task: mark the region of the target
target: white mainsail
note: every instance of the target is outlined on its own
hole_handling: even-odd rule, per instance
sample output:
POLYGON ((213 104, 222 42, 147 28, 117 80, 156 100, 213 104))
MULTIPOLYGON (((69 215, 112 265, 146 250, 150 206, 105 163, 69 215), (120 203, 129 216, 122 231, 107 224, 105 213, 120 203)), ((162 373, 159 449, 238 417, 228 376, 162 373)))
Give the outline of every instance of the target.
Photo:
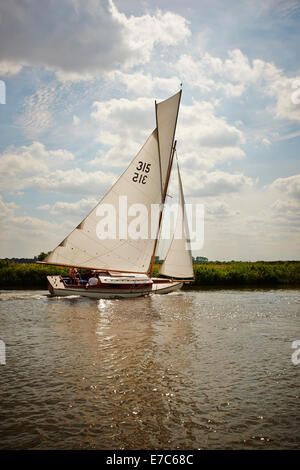
POLYGON ((158 133, 159 152, 160 158, 162 181, 161 179, 162 189, 162 195, 165 189, 164 182, 166 181, 170 160, 174 140, 177 120, 180 100, 181 98, 181 91, 161 103, 155 103, 156 111, 156 118, 158 133))
POLYGON ((187 246, 187 240, 189 239, 187 223, 184 206, 184 199, 182 183, 178 164, 177 162, 178 180, 179 191, 178 202, 178 211, 174 234, 165 259, 160 270, 160 274, 178 279, 190 279, 194 277, 191 251, 187 246))
POLYGON ((176 125, 181 91, 156 106, 159 117, 157 122, 159 129, 155 129, 149 137, 144 145, 126 170, 103 198, 81 223, 55 248, 45 260, 46 264, 81 267, 85 268, 137 273, 147 273, 152 255, 155 242, 150 236, 151 218, 151 205, 164 203, 162 189, 166 187, 167 170, 169 166, 176 125), (147 215, 140 221, 140 225, 147 224, 149 236, 145 238, 133 239, 129 237, 119 237, 118 220, 125 217, 124 222, 127 226, 127 215, 119 208, 120 196, 127 196, 127 208, 134 204, 143 204, 147 209, 147 215), (99 213, 106 203, 115 207, 117 226, 117 235, 115 239, 100 239, 97 235, 97 226, 100 220, 99 213), (159 138, 163 141, 163 149, 159 152, 159 138))

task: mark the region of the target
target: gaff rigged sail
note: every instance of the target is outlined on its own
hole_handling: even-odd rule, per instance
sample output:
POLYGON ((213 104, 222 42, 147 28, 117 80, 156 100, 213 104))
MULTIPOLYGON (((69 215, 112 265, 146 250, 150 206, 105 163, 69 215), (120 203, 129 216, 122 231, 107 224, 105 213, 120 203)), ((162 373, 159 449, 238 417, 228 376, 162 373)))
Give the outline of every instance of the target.
POLYGON ((121 196, 127 196, 127 206, 129 207, 133 204, 143 204, 147 209, 147 213, 141 221, 141 225, 145 224, 151 228, 151 204, 163 204, 163 195, 166 188, 167 176, 173 145, 181 93, 181 91, 170 98, 156 105, 157 128, 151 134, 144 145, 125 171, 109 191, 88 215, 48 256, 44 261, 49 264, 80 267, 92 269, 101 269, 137 273, 146 273, 153 253, 155 241, 149 234, 148 238, 140 238, 136 239, 119 237, 118 225, 120 220, 128 215, 120 211, 119 202, 121 196), (107 238, 101 240, 97 234, 97 225, 100 219, 99 214, 105 203, 113 206, 115 211, 117 228, 117 235, 115 239, 107 238))

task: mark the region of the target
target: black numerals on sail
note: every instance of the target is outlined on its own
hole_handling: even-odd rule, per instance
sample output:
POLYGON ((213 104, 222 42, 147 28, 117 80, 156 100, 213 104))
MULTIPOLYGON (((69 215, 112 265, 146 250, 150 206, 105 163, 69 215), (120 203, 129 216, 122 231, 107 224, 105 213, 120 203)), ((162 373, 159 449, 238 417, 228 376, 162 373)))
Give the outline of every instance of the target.
POLYGON ((143 184, 146 184, 147 179, 147 175, 150 171, 151 167, 151 165, 152 164, 140 161, 139 161, 137 166, 136 169, 137 170, 134 174, 132 181, 135 182, 143 184))

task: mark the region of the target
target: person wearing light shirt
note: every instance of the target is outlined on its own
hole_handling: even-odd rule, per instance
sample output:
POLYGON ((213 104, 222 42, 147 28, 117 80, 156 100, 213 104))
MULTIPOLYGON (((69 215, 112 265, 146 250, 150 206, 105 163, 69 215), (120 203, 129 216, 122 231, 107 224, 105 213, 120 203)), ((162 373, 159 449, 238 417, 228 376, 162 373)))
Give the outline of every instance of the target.
POLYGON ((90 278, 88 282, 88 285, 91 286, 96 286, 98 284, 98 280, 96 276, 94 276, 90 278))

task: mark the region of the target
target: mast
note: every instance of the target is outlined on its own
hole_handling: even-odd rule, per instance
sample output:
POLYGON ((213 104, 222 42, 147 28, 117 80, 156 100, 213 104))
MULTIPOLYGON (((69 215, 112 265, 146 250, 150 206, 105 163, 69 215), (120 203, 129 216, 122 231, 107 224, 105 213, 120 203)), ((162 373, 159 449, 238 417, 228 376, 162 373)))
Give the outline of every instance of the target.
POLYGON ((158 227, 155 241, 152 255, 149 270, 149 276, 152 277, 153 268, 155 256, 155 254, 158 242, 160 229, 162 220, 162 218, 167 191, 169 183, 172 166, 175 152, 176 148, 176 145, 177 141, 175 140, 170 161, 167 175, 166 184, 164 190, 162 203, 162 207, 160 211, 158 227))

